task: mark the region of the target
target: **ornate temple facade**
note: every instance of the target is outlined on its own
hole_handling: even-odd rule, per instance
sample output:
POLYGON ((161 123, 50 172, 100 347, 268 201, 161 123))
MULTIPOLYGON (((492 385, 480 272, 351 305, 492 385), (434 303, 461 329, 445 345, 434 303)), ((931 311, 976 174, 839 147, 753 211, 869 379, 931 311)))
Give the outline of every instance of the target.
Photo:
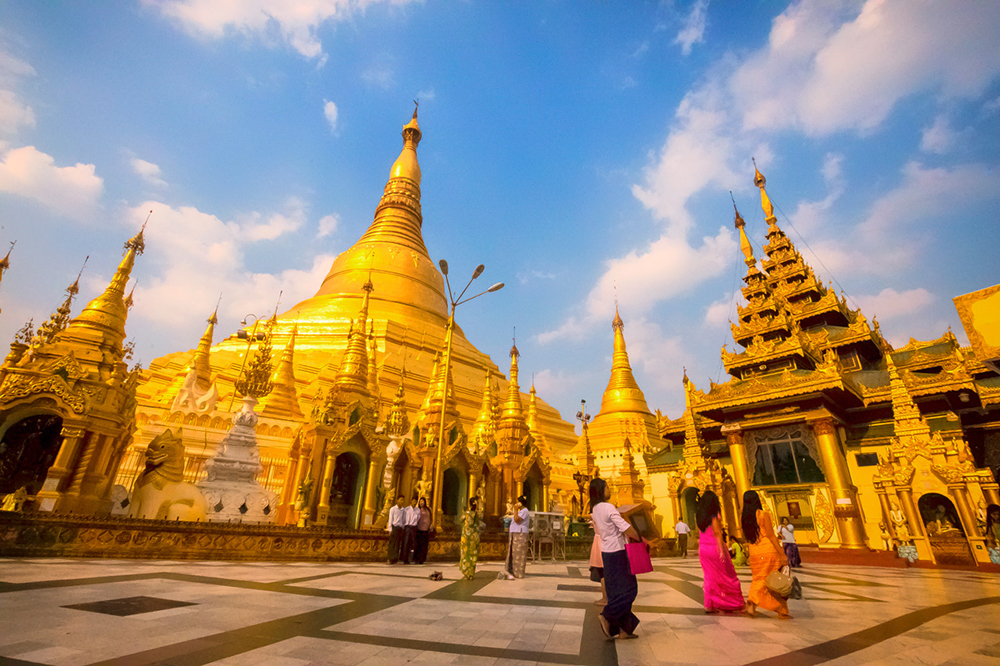
POLYGON ((734 218, 747 268, 737 320, 731 327, 735 351, 722 348, 722 360, 731 380, 700 391, 684 376, 687 409, 678 420, 659 419, 659 432, 671 444, 646 461, 652 480, 652 499, 669 525, 681 517, 693 525, 695 496, 707 488, 722 497, 724 522, 732 534, 741 535, 738 517, 743 491, 756 489, 775 516, 790 518, 800 543, 851 549, 902 547, 923 559, 946 563, 988 562, 982 531, 986 505, 1000 503, 997 482, 984 457, 1000 443, 1000 375, 971 349, 961 347, 950 330, 941 339, 893 348, 880 334, 880 328, 819 280, 777 223, 762 174, 755 172, 767 225, 764 261, 758 263, 738 210, 734 218))
POLYGON ((469 496, 480 494, 486 502, 489 516, 503 515, 506 504, 526 490, 538 510, 549 507, 554 475, 564 495, 573 489, 571 468, 554 474, 550 460, 559 460, 577 443, 573 427, 534 394, 520 393, 514 347, 509 378, 455 326, 447 378, 442 355, 449 317, 443 277, 431 259, 423 240, 417 148, 422 136, 416 114, 403 129, 403 144, 369 228, 353 246, 337 257, 315 296, 221 341, 214 342, 215 314, 195 350, 170 354, 151 362, 137 391, 136 439, 117 479, 127 489, 143 465, 145 446, 166 429, 183 426, 187 454, 186 480, 196 481, 231 425, 230 412, 238 402, 233 388, 257 339, 264 334, 277 351, 271 393, 261 400, 256 427, 261 466, 258 482, 278 494, 276 517, 280 523, 366 528, 383 523, 393 494, 432 496, 443 414, 443 432, 440 500, 446 524, 463 509, 469 496))

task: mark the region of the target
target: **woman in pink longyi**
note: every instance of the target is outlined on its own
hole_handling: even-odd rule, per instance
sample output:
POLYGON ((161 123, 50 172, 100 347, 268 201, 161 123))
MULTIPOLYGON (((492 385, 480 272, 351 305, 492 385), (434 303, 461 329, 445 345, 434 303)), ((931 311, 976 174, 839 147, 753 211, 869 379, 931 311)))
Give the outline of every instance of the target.
POLYGON ((697 524, 701 533, 699 543, 699 557, 704 575, 704 605, 706 613, 729 612, 740 612, 745 608, 745 602, 729 551, 722 542, 721 509, 718 496, 709 489, 699 498, 697 506, 697 524))

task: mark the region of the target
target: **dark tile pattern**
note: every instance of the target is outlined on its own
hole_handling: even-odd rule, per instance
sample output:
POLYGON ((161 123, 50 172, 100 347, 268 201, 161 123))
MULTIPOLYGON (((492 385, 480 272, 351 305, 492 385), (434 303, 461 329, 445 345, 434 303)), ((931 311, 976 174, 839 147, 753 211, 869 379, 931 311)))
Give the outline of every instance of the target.
POLYGON ((194 605, 194 603, 144 596, 137 596, 64 606, 63 608, 94 612, 123 617, 194 605))

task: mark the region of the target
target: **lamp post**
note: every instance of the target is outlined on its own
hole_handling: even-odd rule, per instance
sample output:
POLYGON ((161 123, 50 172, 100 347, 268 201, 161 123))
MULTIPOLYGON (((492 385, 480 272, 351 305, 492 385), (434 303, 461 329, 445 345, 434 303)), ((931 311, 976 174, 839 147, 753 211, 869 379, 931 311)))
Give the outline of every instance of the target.
MULTIPOLYGON (((237 380, 242 377, 250 352, 251 346, 254 341, 262 341, 266 335, 263 332, 257 333, 257 326, 260 320, 255 314, 249 313, 240 321, 241 327, 237 332, 237 338, 247 340, 247 349, 239 372, 237 376, 237 380), (251 331, 247 332, 248 319, 253 317, 253 325, 251 331)), ((228 411, 232 412, 232 409, 237 391, 234 382, 234 387, 228 411)))
MULTIPOLYGON (((584 472, 578 471, 574 473, 573 478, 577 484, 580 496, 580 502, 579 507, 581 516, 584 516, 584 490, 585 486, 590 479, 589 458, 589 443, 586 452, 585 450, 584 467, 584 472)), ((577 413, 576 418, 582 422, 582 434, 586 439, 587 433, 587 424, 592 417, 586 413, 586 402, 583 398, 581 401, 581 410, 577 413)))
POLYGON ((451 351, 455 318, 455 312, 457 307, 487 293, 498 291, 504 287, 504 282, 496 283, 484 291, 464 299, 464 295, 473 282, 486 270, 483 264, 478 265, 468 283, 456 299, 453 295, 450 285, 448 265, 447 260, 441 259, 439 265, 441 271, 445 278, 450 304, 450 313, 446 330, 444 361, 443 365, 444 379, 436 462, 434 470, 434 480, 432 494, 432 523, 434 527, 438 528, 438 516, 442 494, 439 489, 443 481, 442 458, 445 433, 445 424, 450 372, 451 351))

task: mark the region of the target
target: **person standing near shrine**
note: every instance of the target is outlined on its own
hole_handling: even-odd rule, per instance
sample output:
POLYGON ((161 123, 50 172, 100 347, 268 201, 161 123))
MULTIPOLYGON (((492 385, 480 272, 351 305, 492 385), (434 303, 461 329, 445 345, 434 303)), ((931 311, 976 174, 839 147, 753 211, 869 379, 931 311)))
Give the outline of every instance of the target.
POLYGON ((418 510, 419 516, 416 527, 416 546, 414 554, 414 561, 418 564, 424 564, 427 558, 432 518, 431 513, 427 505, 426 498, 420 497, 418 503, 418 510))
POLYGON ((699 559, 704 573, 704 605, 706 613, 729 612, 738 612, 744 610, 745 604, 741 589, 729 551, 725 545, 721 519, 721 506, 717 495, 709 489, 699 498, 697 506, 697 525, 701 535, 699 541, 699 559))
POLYGON ((634 638, 639 620, 631 610, 638 592, 637 578, 631 572, 625 546, 626 538, 636 542, 643 541, 635 530, 621 515, 616 507, 609 502, 611 494, 606 482, 599 477, 590 481, 589 491, 592 517, 596 530, 600 535, 604 582, 608 602, 598 617, 602 631, 608 639, 618 638, 623 630, 626 638, 634 638))
POLYGON ((677 535, 677 543, 680 554, 680 556, 686 558, 687 552, 688 535, 690 531, 690 527, 680 518, 675 526, 675 530, 677 535))
POLYGON ((519 496, 513 510, 513 515, 509 530, 509 540, 504 572, 509 580, 524 577, 529 541, 529 518, 530 514, 527 508, 528 500, 526 496, 519 496))
POLYGON ((752 582, 747 598, 746 614, 753 618, 757 607, 777 612, 780 619, 790 619, 786 599, 772 593, 766 584, 768 575, 787 565, 787 557, 777 539, 770 514, 764 510, 758 492, 751 490, 744 492, 741 525, 749 548, 749 563, 752 574, 752 582))
POLYGON ((801 561, 794 534, 794 526, 790 524, 788 517, 781 517, 777 535, 781 538, 782 545, 790 567, 795 568, 801 567, 801 561))
POLYGON ((418 507, 418 499, 415 495, 411 501, 411 505, 405 509, 405 520, 403 544, 401 558, 404 564, 409 564, 415 561, 415 552, 417 545, 417 526, 420 516, 420 511, 418 507))
POLYGON ((481 523, 481 515, 478 509, 478 504, 476 496, 469 499, 469 507, 462 517, 459 570, 466 580, 474 580, 480 545, 481 523))
POLYGON ((404 539, 406 520, 406 509, 404 505, 404 495, 399 495, 394 506, 390 508, 387 525, 387 529, 390 533, 388 545, 388 564, 395 564, 399 561, 404 539))

